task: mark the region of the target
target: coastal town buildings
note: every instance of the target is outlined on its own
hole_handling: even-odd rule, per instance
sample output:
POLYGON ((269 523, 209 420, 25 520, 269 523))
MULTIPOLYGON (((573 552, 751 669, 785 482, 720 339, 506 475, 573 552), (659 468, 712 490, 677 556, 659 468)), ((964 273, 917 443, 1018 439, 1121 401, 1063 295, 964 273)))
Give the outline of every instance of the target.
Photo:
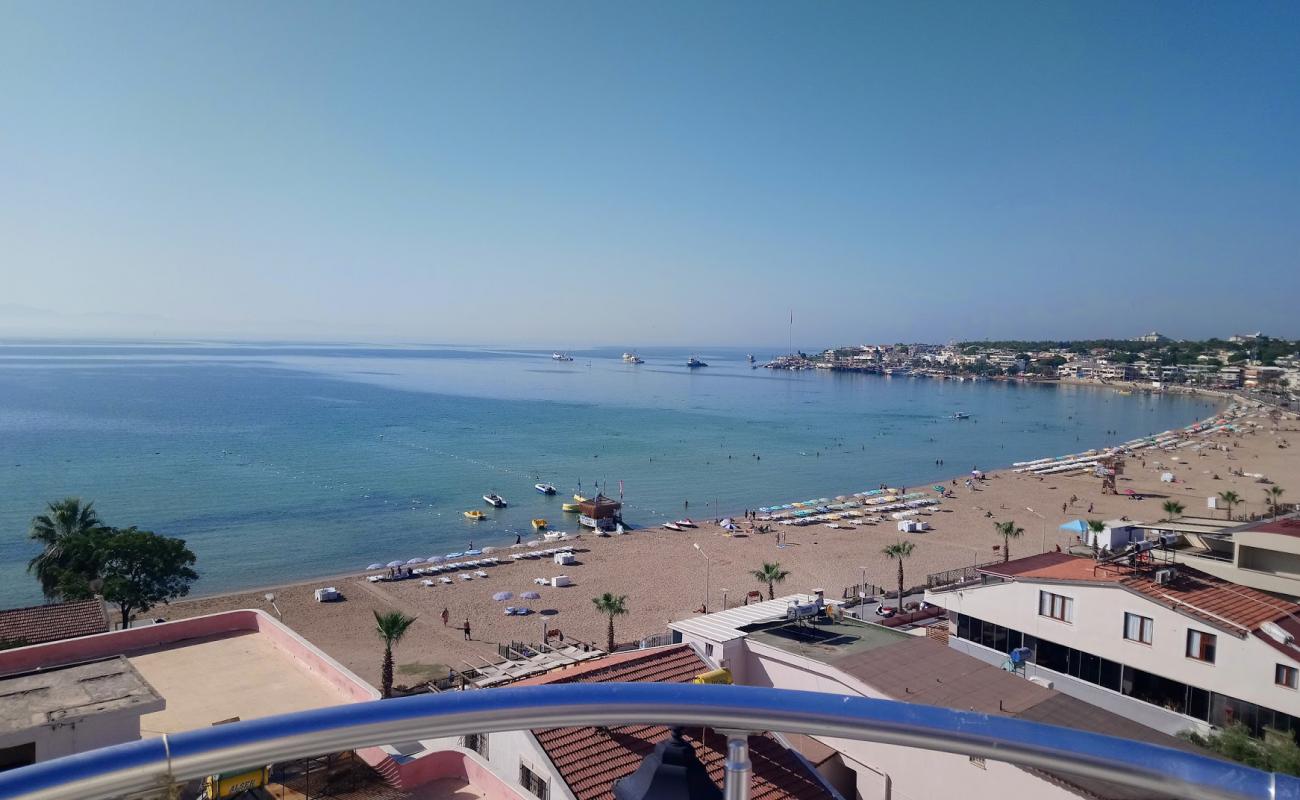
POLYGON ((1300 601, 1300 518, 1291 517, 1240 524, 1219 520, 1184 518, 1145 526, 1157 534, 1168 533, 1178 535, 1178 545, 1171 552, 1174 561, 1237 585, 1259 590, 1293 602, 1300 601))
POLYGON ((978 580, 930 590, 925 600, 948 610, 951 647, 1153 728, 1172 734, 1188 730, 1206 731, 1240 721, 1257 737, 1273 731, 1300 733, 1300 649, 1294 638, 1300 634, 1300 606, 1180 564, 1151 557, 1152 548, 1140 548, 1133 554, 1100 559, 1051 552, 979 568, 978 580))

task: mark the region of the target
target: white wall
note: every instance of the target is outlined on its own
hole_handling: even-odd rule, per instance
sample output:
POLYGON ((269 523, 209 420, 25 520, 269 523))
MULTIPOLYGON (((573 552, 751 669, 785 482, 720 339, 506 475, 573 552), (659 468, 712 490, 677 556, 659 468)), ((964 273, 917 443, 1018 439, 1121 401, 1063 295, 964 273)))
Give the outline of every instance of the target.
POLYGON ((118 744, 140 740, 140 708, 133 708, 113 712, 99 713, 89 717, 51 724, 44 724, 19 731, 0 735, 0 749, 35 742, 35 758, 37 763, 64 756, 118 744))
POLYGON ((1300 717, 1300 691, 1274 685, 1274 665, 1280 662, 1300 668, 1300 664, 1253 635, 1240 637, 1210 626, 1117 585, 1057 584, 1020 580, 927 594, 927 601, 949 609, 1174 680, 1247 701, 1300 717), (1188 629, 1216 634, 1216 663, 1210 664, 1186 657, 1185 652, 1188 629), (1071 623, 1038 615, 1040 589, 1074 599, 1071 623), (1127 640, 1123 637, 1125 611, 1153 619, 1153 633, 1151 645, 1127 640))
MULTIPOLYGON (((532 796, 520 787, 519 778, 521 760, 535 772, 549 780, 551 800, 576 800, 576 799, 530 730, 498 732, 488 734, 487 758, 481 760, 486 762, 493 773, 525 796, 532 796)), ((421 740, 421 744, 429 751, 443 750, 461 747, 461 737, 421 740)))
MULTIPOLYGON (((1078 794, 1009 764, 988 759, 983 767, 977 766, 968 756, 907 747, 818 736, 814 737, 843 754, 846 765, 858 772, 857 791, 864 800, 918 800, 958 796, 966 800, 1005 800, 1009 797, 1043 800, 1077 800, 1078 794)), ((878 698, 886 697, 866 683, 819 662, 747 639, 747 672, 749 685, 878 698)))

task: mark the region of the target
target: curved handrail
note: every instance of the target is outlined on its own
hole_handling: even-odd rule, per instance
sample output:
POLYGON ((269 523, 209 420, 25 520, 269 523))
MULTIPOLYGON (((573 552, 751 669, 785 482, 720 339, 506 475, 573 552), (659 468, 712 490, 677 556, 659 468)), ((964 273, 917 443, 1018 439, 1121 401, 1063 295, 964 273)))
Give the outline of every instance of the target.
POLYGON ((660 723, 754 731, 779 731, 876 742, 984 757, 1175 796, 1240 800, 1247 798, 1300 798, 1300 780, 1169 748, 1014 719, 921 705, 832 694, 735 686, 609 683, 497 689, 447 693, 350 704, 236 723, 120 745, 0 773, 0 798, 18 800, 91 800, 139 792, 249 764, 268 763, 399 741, 449 737, 467 733, 562 727, 660 723))

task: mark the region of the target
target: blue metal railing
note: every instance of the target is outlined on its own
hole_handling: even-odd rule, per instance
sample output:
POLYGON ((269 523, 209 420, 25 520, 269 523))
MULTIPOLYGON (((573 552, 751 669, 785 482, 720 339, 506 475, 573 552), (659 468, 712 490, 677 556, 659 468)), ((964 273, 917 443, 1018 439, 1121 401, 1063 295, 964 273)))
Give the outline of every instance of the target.
POLYGON ((710 727, 721 730, 801 733, 960 753, 1146 790, 1160 795, 1196 798, 1300 798, 1300 780, 1169 748, 1008 718, 921 705, 829 694, 733 686, 662 684, 581 684, 455 692, 345 705, 202 729, 115 746, 0 773, 0 799, 23 800, 93 800, 147 791, 243 765, 275 762, 400 741, 451 737, 468 733, 561 727, 660 723, 710 727))

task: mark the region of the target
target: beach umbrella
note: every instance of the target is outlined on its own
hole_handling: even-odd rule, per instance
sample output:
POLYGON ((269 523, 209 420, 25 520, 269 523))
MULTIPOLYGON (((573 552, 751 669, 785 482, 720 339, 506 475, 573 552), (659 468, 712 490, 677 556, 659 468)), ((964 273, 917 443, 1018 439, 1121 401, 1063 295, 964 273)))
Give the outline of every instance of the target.
POLYGON ((535 591, 525 591, 518 596, 522 599, 529 600, 536 600, 541 599, 541 595, 535 591))
POLYGON ((436 564, 441 563, 445 560, 443 556, 436 556, 427 557, 426 562, 432 564, 436 564))
POLYGON ((367 571, 374 570, 383 569, 385 565, 381 563, 373 563, 366 568, 367 571))
POLYGON ((389 568, 393 568, 397 567, 404 566, 404 562, 400 560, 390 561, 386 566, 389 568))
POLYGON ((492 599, 495 601, 507 601, 513 598, 513 593, 509 591, 502 591, 494 594, 492 599))
POLYGON ((731 518, 724 518, 720 523, 723 527, 727 527, 732 525, 733 521, 731 518))
POLYGON ((1081 534, 1089 530, 1088 524, 1085 520, 1077 519, 1064 524, 1060 526, 1060 530, 1065 530, 1081 534))
POLYGON ((409 566, 422 564, 426 562, 424 558, 413 558, 404 563, 409 566))

